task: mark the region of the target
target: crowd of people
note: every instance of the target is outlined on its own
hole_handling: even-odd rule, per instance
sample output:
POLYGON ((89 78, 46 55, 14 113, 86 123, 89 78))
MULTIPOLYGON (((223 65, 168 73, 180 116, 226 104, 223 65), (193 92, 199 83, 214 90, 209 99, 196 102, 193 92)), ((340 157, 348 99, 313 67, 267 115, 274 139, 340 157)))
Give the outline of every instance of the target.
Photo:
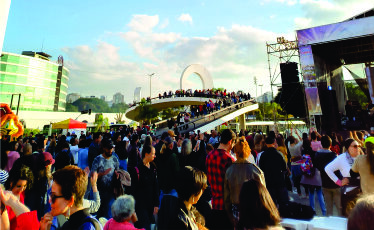
MULTIPOLYGON (((218 89, 212 89, 194 90, 194 91, 191 89, 187 90, 177 90, 174 92, 170 90, 169 92, 160 93, 159 92, 158 97, 154 98, 147 97, 146 100, 148 102, 155 99, 161 99, 177 97, 198 97, 213 98, 217 99, 236 98, 238 101, 240 97, 243 100, 247 100, 251 99, 251 95, 248 93, 243 93, 242 91, 234 92, 230 92, 225 89, 222 90, 218 89)), ((135 102, 131 105, 134 106, 139 103, 135 102)))
POLYGON ((237 133, 229 129, 207 133, 193 132, 176 135, 172 129, 163 133, 160 138, 143 133, 141 129, 135 129, 125 126, 112 132, 63 135, 54 135, 45 139, 43 135, 32 135, 12 141, 3 136, 1 142, 1 162, 0 181, 3 186, 0 190, 1 204, 1 229, 151 229, 155 225, 159 229, 283 229, 280 224, 282 217, 297 217, 289 214, 291 209, 296 207, 290 199, 289 193, 296 193, 302 198, 309 198, 309 208, 315 216, 315 197, 316 193, 323 216, 348 216, 348 229, 365 229, 372 225, 374 182, 374 128, 370 132, 352 131, 344 141, 340 134, 321 135, 314 129, 302 134, 292 128, 287 136, 271 131, 265 136, 259 131, 241 131, 237 133), (301 187, 306 191, 304 196, 301 187))

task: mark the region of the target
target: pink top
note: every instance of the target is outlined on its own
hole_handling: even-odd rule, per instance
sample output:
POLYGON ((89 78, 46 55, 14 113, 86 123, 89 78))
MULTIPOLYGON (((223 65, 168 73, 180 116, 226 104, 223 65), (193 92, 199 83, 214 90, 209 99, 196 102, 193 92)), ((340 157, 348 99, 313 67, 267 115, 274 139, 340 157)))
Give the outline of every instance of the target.
POLYGON ((313 151, 317 151, 323 148, 320 141, 312 141, 311 143, 311 147, 313 151))
MULTIPOLYGON (((140 229, 135 228, 133 224, 129 222, 117 222, 112 218, 106 222, 106 223, 103 229, 104 230, 138 230, 140 229)), ((140 230, 146 230, 144 228, 140 230)))
POLYGON ((8 173, 10 171, 15 161, 19 158, 20 158, 20 154, 16 151, 10 151, 8 154, 8 159, 7 166, 6 164, 4 171, 5 169, 8 173))

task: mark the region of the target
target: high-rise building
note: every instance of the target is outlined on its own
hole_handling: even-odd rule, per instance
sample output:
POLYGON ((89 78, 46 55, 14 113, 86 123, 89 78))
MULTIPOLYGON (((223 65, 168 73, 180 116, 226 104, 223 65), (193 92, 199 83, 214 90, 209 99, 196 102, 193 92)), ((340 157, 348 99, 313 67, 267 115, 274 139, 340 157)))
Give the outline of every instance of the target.
POLYGON ((67 95, 67 100, 66 98, 67 103, 74 103, 76 101, 81 98, 80 94, 76 93, 71 93, 67 95))
POLYGON ((3 52, 0 61, 0 102, 10 104, 11 101, 13 102, 13 107, 19 103, 20 110, 53 111, 65 111, 69 76, 69 70, 63 66, 63 61, 58 64, 49 60, 51 56, 45 53, 41 52, 23 51, 22 55, 11 53, 3 52), (12 98, 12 96, 21 94, 19 102, 18 101, 18 96, 12 98))
POLYGON ((118 92, 117 93, 113 95, 113 104, 117 104, 124 103, 124 95, 118 92))

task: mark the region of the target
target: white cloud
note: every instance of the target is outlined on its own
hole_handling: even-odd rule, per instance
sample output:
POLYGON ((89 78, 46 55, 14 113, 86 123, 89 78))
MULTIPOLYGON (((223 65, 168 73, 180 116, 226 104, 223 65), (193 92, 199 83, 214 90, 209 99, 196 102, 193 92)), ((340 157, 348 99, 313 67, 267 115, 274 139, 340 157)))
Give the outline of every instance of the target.
POLYGON ((193 21, 191 16, 189 15, 191 14, 187 14, 183 13, 184 14, 181 14, 178 18, 179 21, 184 22, 189 22, 191 25, 193 21))
MULTIPOLYGON (((94 92, 100 95, 112 96, 114 92, 124 93, 126 102, 132 101, 134 89, 140 86, 145 97, 149 95, 149 79, 146 74, 156 73, 152 80, 152 96, 156 96, 159 92, 178 89, 181 74, 188 65, 195 63, 202 64, 212 75, 216 87, 224 87, 231 91, 243 90, 253 92, 253 76, 257 76, 260 82, 269 82, 266 46, 266 41, 275 41, 276 37, 285 36, 251 26, 235 24, 230 27, 218 27, 214 35, 207 37, 185 37, 180 34, 171 32, 163 33, 155 30, 159 19, 155 20, 154 16, 149 17, 136 15, 132 19, 128 30, 120 34, 126 47, 130 47, 134 52, 134 56, 122 57, 120 47, 101 41, 93 48, 86 46, 71 47, 63 49, 69 61, 70 75, 70 87, 69 92, 80 92, 89 96, 94 92), (146 28, 137 26, 140 21, 147 19, 154 23, 146 28)), ((202 84, 188 78, 188 85, 200 86, 202 84)))
POLYGON ((302 29, 311 27, 312 19, 308 18, 300 18, 298 17, 294 19, 295 27, 295 29, 302 29))
POLYGON ((139 32, 150 32, 159 22, 159 16, 157 15, 152 16, 146 15, 134 15, 132 19, 128 25, 132 30, 139 32))

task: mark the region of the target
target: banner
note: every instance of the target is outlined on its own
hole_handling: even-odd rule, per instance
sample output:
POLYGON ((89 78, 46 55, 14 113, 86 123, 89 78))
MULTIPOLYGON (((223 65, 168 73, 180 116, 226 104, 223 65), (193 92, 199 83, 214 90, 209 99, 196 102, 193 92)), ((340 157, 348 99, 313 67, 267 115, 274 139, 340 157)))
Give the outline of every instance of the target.
POLYGON ((300 59, 301 69, 303 77, 305 90, 305 93, 308 106, 309 115, 322 115, 322 112, 320 102, 317 85, 315 69, 313 56, 312 49, 310 45, 306 46, 301 46, 299 47, 300 59))

